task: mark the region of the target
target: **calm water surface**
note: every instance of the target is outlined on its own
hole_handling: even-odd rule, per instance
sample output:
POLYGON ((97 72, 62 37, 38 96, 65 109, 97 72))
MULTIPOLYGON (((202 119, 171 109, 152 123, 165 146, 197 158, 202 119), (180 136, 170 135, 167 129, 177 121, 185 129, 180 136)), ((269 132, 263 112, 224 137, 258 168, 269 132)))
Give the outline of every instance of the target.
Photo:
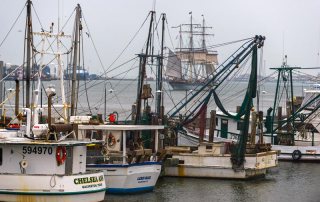
POLYGON ((106 195, 106 201, 126 201, 130 202, 137 201, 179 201, 183 202, 192 201, 208 201, 241 202, 253 201, 258 202, 284 202, 288 201, 293 202, 320 202, 320 163, 302 163, 280 162, 280 166, 271 170, 270 171, 265 178, 244 181, 236 180, 199 179, 193 178, 180 178, 166 177, 159 179, 154 192, 134 195, 106 195))

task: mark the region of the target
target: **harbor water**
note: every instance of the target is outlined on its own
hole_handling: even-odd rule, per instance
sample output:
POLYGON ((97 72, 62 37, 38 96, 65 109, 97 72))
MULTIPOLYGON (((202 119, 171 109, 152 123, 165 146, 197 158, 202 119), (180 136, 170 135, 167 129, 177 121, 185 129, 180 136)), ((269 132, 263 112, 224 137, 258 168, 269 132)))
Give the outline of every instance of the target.
POLYGON ((191 178, 185 178, 163 177, 159 179, 153 192, 131 195, 106 195, 106 201, 119 201, 134 202, 143 201, 188 202, 195 202, 199 201, 204 202, 210 201, 215 202, 286 202, 320 202, 320 163, 306 163, 284 162, 280 162, 279 167, 271 169, 264 178, 254 179, 244 181, 240 180, 203 179, 191 178))

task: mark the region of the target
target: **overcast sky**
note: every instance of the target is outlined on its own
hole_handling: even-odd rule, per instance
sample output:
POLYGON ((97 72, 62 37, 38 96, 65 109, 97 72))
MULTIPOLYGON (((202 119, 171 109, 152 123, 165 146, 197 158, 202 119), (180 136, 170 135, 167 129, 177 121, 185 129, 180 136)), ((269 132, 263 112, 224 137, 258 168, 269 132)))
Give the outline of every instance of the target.
MULTIPOLYGON (((288 55, 288 64, 293 66, 310 67, 320 66, 319 52, 320 46, 320 0, 314 0, 206 0, 112 0, 60 0, 60 13, 62 24, 66 21, 74 9, 77 3, 80 3, 89 29, 104 66, 108 67, 120 53, 136 33, 155 3, 155 8, 158 18, 161 13, 166 13, 171 38, 175 39, 177 32, 170 27, 189 22, 189 14, 191 10, 195 20, 201 22, 201 14, 205 16, 207 24, 213 27, 212 31, 215 35, 211 42, 217 44, 252 37, 257 34, 266 36, 264 51, 264 59, 267 68, 274 67, 281 65, 283 54, 288 55)), ((23 38, 25 14, 25 10, 8 38, 0 48, 0 60, 15 64, 21 64, 23 52, 23 38)), ((25 0, 1 0, 0 21, 0 43, 2 41, 25 4, 25 0)), ((51 22, 57 22, 58 10, 58 0, 33 0, 33 4, 43 26, 48 29, 51 22)), ((122 61, 128 60, 140 52, 146 39, 147 32, 141 32, 132 46, 126 52, 122 61)), ((93 49, 87 49, 86 64, 92 72, 98 73, 103 71, 93 49)), ((231 52, 227 49, 220 49, 219 58, 221 63, 231 52)), ((34 31, 40 27, 38 21, 33 12, 34 31)), ((166 40, 167 46, 171 46, 167 36, 166 40)), ((316 75, 319 70, 313 70, 316 75)))

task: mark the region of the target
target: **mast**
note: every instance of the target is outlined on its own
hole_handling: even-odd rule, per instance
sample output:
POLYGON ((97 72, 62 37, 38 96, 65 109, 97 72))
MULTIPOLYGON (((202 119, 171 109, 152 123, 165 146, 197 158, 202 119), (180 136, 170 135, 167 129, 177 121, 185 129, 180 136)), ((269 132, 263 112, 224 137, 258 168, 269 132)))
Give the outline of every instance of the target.
POLYGON ((31 7, 32 3, 31 0, 27 0, 27 9, 26 28, 26 36, 27 34, 26 43, 27 43, 26 48, 26 59, 27 57, 26 66, 26 108, 29 108, 30 106, 30 78, 31 70, 30 72, 31 66, 31 54, 32 48, 31 50, 32 36, 32 24, 31 11, 31 7))
POLYGON ((137 124, 141 117, 141 98, 143 86, 143 82, 145 75, 146 71, 147 55, 148 57, 149 48, 151 37, 152 26, 153 20, 154 15, 155 11, 151 11, 151 17, 148 35, 147 42, 146 50, 145 55, 141 54, 139 55, 140 59, 140 68, 139 73, 138 88, 136 102, 137 106, 136 110, 136 115, 135 119, 134 124, 137 124))
POLYGON ((189 80, 192 81, 194 64, 193 63, 194 50, 193 49, 193 29, 192 16, 192 12, 189 12, 190 16, 190 34, 189 49, 190 53, 189 51, 189 66, 190 70, 189 68, 190 75, 189 80))
POLYGON ((205 28, 205 22, 204 15, 202 15, 203 19, 202 30, 202 47, 203 51, 206 51, 206 47, 205 36, 205 30, 206 26, 205 28))
POLYGON ((287 60, 287 56, 285 56, 285 60, 283 63, 281 67, 274 68, 270 68, 270 69, 274 69, 278 71, 278 77, 275 95, 273 108, 273 112, 271 122, 272 131, 271 132, 271 142, 272 144, 276 144, 279 142, 275 142, 274 135, 276 130, 282 130, 281 129, 280 125, 281 127, 285 122, 287 125, 287 134, 277 131, 277 138, 280 139, 278 138, 282 136, 287 139, 291 138, 292 144, 294 143, 294 139, 295 127, 294 118, 290 119, 289 117, 292 117, 296 110, 294 108, 294 96, 292 78, 292 71, 296 69, 300 69, 300 67, 292 67, 288 66, 286 60, 287 60), (281 87, 287 91, 285 94, 286 94, 286 103, 290 103, 290 106, 287 106, 289 110, 288 112, 287 110, 287 118, 284 120, 280 120, 280 117, 278 117, 278 122, 281 124, 275 129, 274 130, 275 117, 276 109, 277 105, 280 105, 280 101, 282 96, 281 89, 281 87), (283 86, 280 86, 280 83, 282 79, 283 81, 283 86))
POLYGON ((44 51, 45 41, 45 35, 42 35, 41 43, 42 45, 40 56, 40 64, 38 70, 38 75, 37 88, 34 92, 34 99, 32 109, 33 115, 32 113, 33 124, 38 124, 38 115, 36 113, 36 108, 38 107, 38 103, 39 95, 41 88, 41 82, 42 72, 43 60, 45 49, 44 51))
POLYGON ((161 119, 163 114, 159 113, 161 112, 160 108, 161 110, 163 96, 162 81, 163 60, 164 39, 165 25, 165 21, 166 15, 164 12, 162 15, 162 30, 161 47, 161 54, 159 58, 158 56, 159 64, 158 70, 157 72, 157 76, 156 81, 157 79, 156 88, 157 86, 156 90, 157 94, 156 101, 157 105, 156 106, 156 112, 159 116, 161 119))
POLYGON ((73 49, 74 49, 73 55, 73 59, 72 82, 71 103, 71 116, 77 115, 76 114, 75 104, 76 102, 76 90, 77 84, 76 86, 77 75, 77 71, 78 53, 78 47, 80 36, 80 26, 81 12, 81 8, 79 4, 78 4, 76 8, 76 13, 75 28, 74 41, 74 45, 73 49))
POLYGON ((183 62, 184 66, 186 66, 185 71, 183 74, 182 79, 186 78, 187 80, 192 81, 195 74, 196 75, 197 73, 195 65, 195 55, 194 50, 195 52, 194 43, 194 37, 195 33, 194 29, 202 26, 200 25, 202 24, 197 24, 193 22, 192 16, 192 12, 189 12, 190 16, 190 23, 185 24, 181 24, 177 26, 173 27, 174 28, 179 28, 179 49, 178 47, 176 53, 179 59, 183 62), (189 42, 184 48, 183 45, 182 34, 184 34, 188 35, 189 41, 187 42, 189 42), (187 29, 182 29, 183 25, 187 29))
POLYGON ((66 101, 65 91, 64 84, 64 70, 62 65, 63 65, 62 63, 60 51, 61 42, 59 37, 64 35, 65 34, 61 31, 60 30, 60 0, 58 0, 58 26, 57 43, 57 49, 58 53, 57 55, 58 69, 60 77, 61 99, 62 97, 63 109, 64 120, 66 123, 67 119, 67 111, 68 105, 66 101))

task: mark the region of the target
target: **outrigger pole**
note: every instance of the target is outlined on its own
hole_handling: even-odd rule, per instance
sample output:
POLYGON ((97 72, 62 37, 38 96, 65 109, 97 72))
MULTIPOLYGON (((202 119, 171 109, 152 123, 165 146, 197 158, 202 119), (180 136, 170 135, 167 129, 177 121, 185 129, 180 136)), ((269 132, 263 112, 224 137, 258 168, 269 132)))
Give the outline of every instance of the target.
POLYGON ((27 3, 27 9, 26 28, 26 69, 26 73, 25 71, 26 78, 25 76, 26 82, 26 108, 30 108, 30 78, 31 70, 30 72, 31 66, 32 57, 31 59, 32 47, 31 48, 32 41, 32 24, 31 11, 31 7, 32 3, 31 0, 28 0, 27 3))
POLYGON ((74 43, 73 50, 74 48, 73 55, 73 63, 72 78, 72 82, 71 101, 71 116, 77 115, 76 114, 76 109, 75 104, 77 101, 76 97, 76 93, 77 83, 76 85, 77 77, 77 70, 78 58, 79 50, 78 46, 80 42, 80 32, 82 28, 81 21, 81 8, 79 4, 78 4, 76 8, 76 14, 74 39, 74 43))
POLYGON ((146 48, 145 55, 141 54, 139 55, 140 59, 140 62, 139 67, 140 65, 139 72, 138 85, 136 102, 137 106, 136 107, 136 114, 134 122, 134 124, 136 124, 140 121, 141 117, 141 98, 143 86, 143 83, 146 72, 146 68, 147 58, 149 50, 149 44, 150 46, 152 27, 153 19, 155 11, 151 11, 151 17, 148 35, 146 48))

